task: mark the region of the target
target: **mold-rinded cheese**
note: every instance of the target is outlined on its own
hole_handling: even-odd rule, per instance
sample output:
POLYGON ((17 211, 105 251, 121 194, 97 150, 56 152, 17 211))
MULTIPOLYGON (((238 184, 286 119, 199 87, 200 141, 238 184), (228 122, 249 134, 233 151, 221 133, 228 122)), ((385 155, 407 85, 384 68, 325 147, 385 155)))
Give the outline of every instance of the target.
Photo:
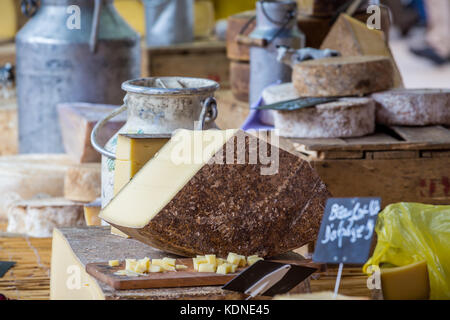
MULTIPOLYGON (((375 104, 373 100, 369 98, 341 98, 334 102, 321 104, 311 107, 288 111, 273 110, 274 124, 275 128, 279 130, 281 136, 295 138, 333 138, 356 137, 362 136, 373 133, 375 129, 375 104)), ((271 104, 283 101, 292 100, 300 98, 292 83, 285 83, 267 88, 263 91, 263 97, 266 104, 271 104)))
POLYGON ((99 215, 101 208, 101 199, 96 199, 95 201, 84 205, 84 213, 85 221, 87 226, 100 226, 101 224, 101 218, 100 220, 99 215))
POLYGON ((74 165, 68 169, 64 181, 64 198, 74 201, 87 202, 91 202, 101 196, 101 167, 100 163, 82 163, 84 164, 74 165))
POLYGON ((376 117, 377 123, 388 125, 404 125, 411 126, 434 125, 450 125, 450 89, 398 89, 374 94, 372 96, 376 104, 376 117))
POLYGON ((42 199, 24 200, 13 203, 10 208, 8 214, 8 225, 7 230, 8 232, 25 234, 34 237, 51 237, 54 228, 61 227, 84 226, 85 224, 83 213, 83 205, 61 198, 46 198, 42 199))
POLYGON ((382 31, 368 28, 366 23, 361 22, 356 19, 344 14, 341 14, 322 43, 321 49, 330 49, 339 51, 342 56, 357 56, 361 55, 378 56, 383 56, 389 58, 393 66, 394 87, 398 88, 403 86, 403 81, 401 75, 391 51, 386 41, 386 37, 382 31))
POLYGON ((64 188, 64 178, 68 168, 74 164, 67 155, 61 154, 23 154, 25 155, 5 156, 0 157, 0 219, 7 219, 8 206, 14 201, 23 199, 27 200, 39 195, 45 195, 53 197, 62 197, 64 188))
POLYGON ((294 85, 300 97, 335 97, 360 96, 376 92, 390 89, 394 86, 393 73, 393 66, 389 58, 378 56, 347 56, 305 61, 294 65, 292 79, 294 85))
MULTIPOLYGON (((118 106, 86 103, 64 103, 58 105, 58 109, 59 119, 64 147, 66 152, 76 163, 93 162, 100 162, 101 156, 93 147, 90 140, 90 136, 93 128, 97 122, 116 109, 118 106)), ((100 144, 104 145, 112 135, 118 131, 124 124, 126 120, 126 115, 124 114, 116 117, 107 122, 100 131, 97 139, 100 144)))
POLYGON ((301 246, 316 239, 325 201, 330 194, 310 164, 297 156, 270 144, 252 134, 237 130, 215 130, 199 131, 179 130, 173 137, 136 175, 101 212, 100 217, 133 238, 165 251, 186 256, 208 253, 223 256, 233 251, 246 255, 272 256, 301 246), (260 156, 267 150, 271 150, 271 159, 265 159, 260 156), (233 152, 237 143, 239 152, 233 152), (259 154, 258 162, 254 157, 259 154))
POLYGON ((383 296, 384 300, 425 300, 429 299, 430 293, 430 288, 427 265, 427 261, 422 261, 405 266, 390 268, 381 268, 381 280, 383 296))

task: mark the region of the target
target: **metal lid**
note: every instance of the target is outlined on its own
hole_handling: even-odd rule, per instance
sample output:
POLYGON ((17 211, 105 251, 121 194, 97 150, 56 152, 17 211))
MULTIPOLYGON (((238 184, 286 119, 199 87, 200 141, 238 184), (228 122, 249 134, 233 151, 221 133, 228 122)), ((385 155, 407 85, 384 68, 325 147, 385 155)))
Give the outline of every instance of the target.
POLYGON ((208 79, 184 77, 151 77, 147 78, 143 78, 125 81, 121 86, 124 91, 143 94, 162 95, 185 95, 209 93, 218 89, 220 85, 216 82, 208 79))

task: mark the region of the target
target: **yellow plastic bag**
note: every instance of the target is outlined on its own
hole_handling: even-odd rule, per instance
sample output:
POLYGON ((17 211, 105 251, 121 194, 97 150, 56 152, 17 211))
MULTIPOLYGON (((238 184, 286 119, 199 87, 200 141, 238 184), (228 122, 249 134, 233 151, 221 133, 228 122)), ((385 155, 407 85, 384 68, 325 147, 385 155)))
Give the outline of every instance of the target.
POLYGON ((423 260, 427 261, 430 283, 430 299, 450 299, 450 206, 438 206, 413 203, 398 203, 387 206, 379 215, 376 227, 378 241, 373 255, 364 266, 363 271, 367 273, 367 269, 370 265, 391 264, 397 266, 402 266, 423 260))

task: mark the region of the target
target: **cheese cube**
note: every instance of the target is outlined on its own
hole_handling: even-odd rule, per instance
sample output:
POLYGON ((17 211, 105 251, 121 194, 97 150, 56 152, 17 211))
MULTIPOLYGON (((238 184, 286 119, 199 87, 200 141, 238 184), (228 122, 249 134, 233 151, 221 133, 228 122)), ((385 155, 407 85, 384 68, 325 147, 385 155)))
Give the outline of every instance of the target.
POLYGON ((201 263, 198 268, 198 272, 215 272, 216 270, 216 266, 212 264, 206 263, 201 263))
POLYGON ((151 264, 153 265, 162 266, 164 263, 162 259, 152 259, 151 264))
POLYGON ((216 264, 216 255, 205 255, 205 257, 209 264, 217 265, 216 264))
POLYGON ((263 258, 259 257, 256 255, 252 256, 247 257, 247 262, 249 266, 253 265, 255 263, 260 260, 263 260, 263 258))
POLYGON ((234 264, 232 264, 231 267, 231 273, 235 273, 237 269, 238 266, 234 264))
POLYGON ((164 263, 160 266, 166 271, 176 271, 176 270, 175 266, 172 266, 166 263, 164 263))
POLYGON ((217 266, 219 266, 227 262, 226 260, 221 258, 217 258, 216 261, 217 266))
POLYGON ((230 273, 232 269, 232 265, 228 263, 225 263, 218 266, 217 269, 216 273, 221 274, 226 274, 230 273))
POLYGON ((134 271, 135 269, 135 265, 136 267, 137 263, 136 259, 127 259, 126 258, 125 263, 126 261, 125 270, 134 271))
POLYGON ((184 265, 175 265, 176 270, 184 270, 188 269, 188 266, 184 265))
POLYGON ((137 261, 137 266, 136 264, 135 271, 138 272, 143 273, 148 271, 150 264, 150 260, 147 256, 146 258, 141 259, 137 261))
POLYGON ((199 265, 202 264, 206 264, 208 261, 205 259, 197 258, 193 258, 193 262, 194 270, 197 271, 199 270, 199 265))
POLYGON ((119 260, 109 260, 109 263, 108 261, 109 266, 114 267, 119 266, 120 262, 119 264, 119 260))
POLYGON ((239 265, 241 258, 241 256, 237 254, 229 252, 231 253, 228 254, 227 261, 228 263, 236 265, 239 265))
POLYGON ((164 270, 161 266, 155 265, 154 266, 153 264, 149 266, 149 272, 152 273, 157 273, 164 272, 164 270))
POLYGON ((170 258, 165 257, 165 258, 162 259, 162 262, 170 266, 175 266, 176 264, 176 259, 170 258))
POLYGON ((240 260, 238 266, 239 267, 244 267, 248 264, 247 263, 245 256, 241 255, 239 255, 240 260))

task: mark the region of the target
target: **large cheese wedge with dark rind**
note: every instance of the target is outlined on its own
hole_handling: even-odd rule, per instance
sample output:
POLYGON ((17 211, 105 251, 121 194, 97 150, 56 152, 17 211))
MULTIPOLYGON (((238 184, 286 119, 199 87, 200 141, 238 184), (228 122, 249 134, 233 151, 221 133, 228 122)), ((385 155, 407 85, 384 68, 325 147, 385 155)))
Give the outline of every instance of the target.
POLYGON ((380 91, 391 89, 394 85, 393 74, 393 66, 391 62, 388 58, 379 56, 353 56, 351 57, 337 57, 306 61, 294 65, 292 79, 294 85, 300 97, 333 97, 360 96, 380 91))
POLYGON ((381 124, 390 125, 405 125, 409 126, 430 125, 450 125, 450 89, 398 89, 374 94, 372 96, 376 103, 377 110, 376 114, 377 122, 381 124))
POLYGON ((133 238, 165 251, 186 256, 194 256, 198 254, 214 254, 225 257, 231 251, 247 256, 256 254, 262 257, 273 256, 301 246, 316 239, 326 199, 331 195, 310 164, 297 156, 275 146, 276 142, 271 145, 265 143, 266 139, 238 130, 220 130, 197 131, 179 130, 172 138, 134 177, 101 212, 101 218, 133 238), (266 147, 270 153, 269 158, 256 161, 252 156, 265 153, 266 147), (183 161, 191 157, 193 161, 183 161))

